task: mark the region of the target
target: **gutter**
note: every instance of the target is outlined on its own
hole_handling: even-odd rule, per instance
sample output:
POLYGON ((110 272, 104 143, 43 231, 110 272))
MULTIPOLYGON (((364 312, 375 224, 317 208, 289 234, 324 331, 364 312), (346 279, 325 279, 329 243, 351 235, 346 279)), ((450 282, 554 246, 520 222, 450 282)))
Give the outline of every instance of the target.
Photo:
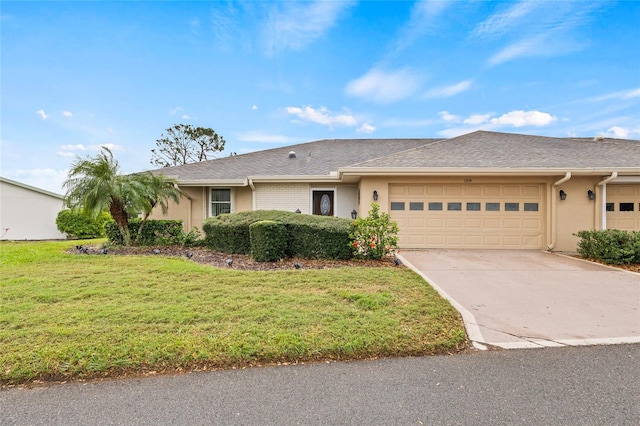
POLYGON ((614 171, 610 176, 605 178, 596 185, 603 187, 602 188, 602 209, 601 230, 607 230, 606 221, 606 205, 607 197, 606 184, 611 181, 615 180, 618 176, 618 172, 614 171))
POLYGON ((257 202, 256 201, 255 186, 252 178, 247 178, 247 183, 250 188, 251 188, 252 192, 252 210, 255 211, 256 209, 257 202))
POLYGON ((552 188, 553 188, 551 202, 551 218, 550 216, 551 224, 551 243, 547 246, 547 250, 551 251, 555 248, 556 244, 557 224, 557 197, 555 189, 558 186, 571 179, 573 173, 569 172, 566 172, 565 176, 557 181, 553 183, 552 188))

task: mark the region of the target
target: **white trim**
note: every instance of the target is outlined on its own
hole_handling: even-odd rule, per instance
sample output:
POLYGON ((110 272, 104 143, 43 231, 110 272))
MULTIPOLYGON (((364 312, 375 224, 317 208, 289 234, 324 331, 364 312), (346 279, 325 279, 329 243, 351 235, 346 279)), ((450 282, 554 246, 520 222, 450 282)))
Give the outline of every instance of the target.
MULTIPOLYGON (((214 217, 212 210, 213 203, 212 199, 212 195, 211 193, 214 189, 219 190, 229 190, 229 198, 230 212, 234 212, 234 193, 233 188, 229 187, 211 186, 213 187, 208 187, 209 202, 208 203, 209 208, 208 209, 208 217, 214 217)), ((227 203, 225 202, 220 202, 219 204, 227 203)))

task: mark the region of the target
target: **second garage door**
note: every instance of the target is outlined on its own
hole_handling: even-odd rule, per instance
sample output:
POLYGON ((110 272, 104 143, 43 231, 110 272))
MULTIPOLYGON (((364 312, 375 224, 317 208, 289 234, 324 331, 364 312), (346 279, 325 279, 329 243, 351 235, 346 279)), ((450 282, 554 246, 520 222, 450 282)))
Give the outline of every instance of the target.
POLYGON ((542 249, 543 233, 543 217, 542 213, 543 185, 537 184, 391 184, 389 188, 391 218, 399 223, 399 244, 401 248, 484 248, 507 249, 542 249))

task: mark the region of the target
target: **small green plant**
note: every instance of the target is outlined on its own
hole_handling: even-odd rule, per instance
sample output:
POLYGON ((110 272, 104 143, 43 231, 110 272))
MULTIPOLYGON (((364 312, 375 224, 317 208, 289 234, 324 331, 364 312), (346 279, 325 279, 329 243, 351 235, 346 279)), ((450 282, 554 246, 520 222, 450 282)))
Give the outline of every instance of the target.
POLYGON ((95 218, 88 213, 82 210, 76 211, 66 209, 60 211, 56 218, 56 223, 58 230, 74 238, 83 239, 97 238, 105 236, 105 223, 111 220, 111 215, 107 212, 102 212, 95 218))
POLYGON ((384 212, 380 212, 378 203, 372 203, 367 217, 359 218, 354 221, 354 230, 351 235, 354 252, 355 257, 367 259, 380 259, 389 254, 394 254, 397 250, 398 239, 397 235, 399 230, 397 223, 391 220, 390 215, 384 212))

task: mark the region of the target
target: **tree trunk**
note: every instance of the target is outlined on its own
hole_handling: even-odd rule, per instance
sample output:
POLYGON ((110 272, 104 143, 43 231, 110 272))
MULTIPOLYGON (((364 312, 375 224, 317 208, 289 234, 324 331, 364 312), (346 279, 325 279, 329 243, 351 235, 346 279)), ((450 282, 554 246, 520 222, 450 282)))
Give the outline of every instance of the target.
POLYGON ((122 203, 118 200, 112 198, 110 206, 110 212, 120 231, 123 238, 123 244, 127 246, 131 245, 131 239, 129 229, 128 215, 127 214, 122 203))

